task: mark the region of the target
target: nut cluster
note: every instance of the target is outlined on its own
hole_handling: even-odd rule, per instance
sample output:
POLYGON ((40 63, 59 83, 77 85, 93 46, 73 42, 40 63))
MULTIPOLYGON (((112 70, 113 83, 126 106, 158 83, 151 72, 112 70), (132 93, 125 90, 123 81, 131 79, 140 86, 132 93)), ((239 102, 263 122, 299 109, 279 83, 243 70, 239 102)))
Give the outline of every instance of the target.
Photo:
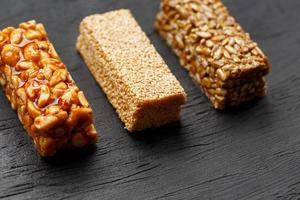
POLYGON ((248 33, 246 33, 230 14, 224 4, 219 0, 161 0, 161 11, 157 17, 156 26, 162 36, 173 49, 175 53, 179 56, 181 64, 189 71, 191 75, 201 88, 211 100, 215 108, 222 109, 227 105, 237 105, 245 101, 251 100, 256 97, 265 95, 265 92, 257 92, 253 90, 260 89, 255 86, 254 81, 258 85, 262 85, 261 90, 265 91, 265 84, 258 84, 266 81, 261 80, 269 71, 269 65, 268 60, 256 43, 252 41, 248 33), (241 91, 241 87, 247 88, 241 91))
POLYGON ((79 90, 67 69, 58 56, 53 46, 49 41, 43 25, 34 21, 30 21, 19 24, 19 28, 7 27, 0 32, 0 82, 13 109, 17 111, 19 119, 32 138, 38 150, 42 156, 51 156, 61 149, 73 147, 80 147, 86 144, 95 142, 96 138, 96 133, 93 122, 92 110, 82 91, 79 90))

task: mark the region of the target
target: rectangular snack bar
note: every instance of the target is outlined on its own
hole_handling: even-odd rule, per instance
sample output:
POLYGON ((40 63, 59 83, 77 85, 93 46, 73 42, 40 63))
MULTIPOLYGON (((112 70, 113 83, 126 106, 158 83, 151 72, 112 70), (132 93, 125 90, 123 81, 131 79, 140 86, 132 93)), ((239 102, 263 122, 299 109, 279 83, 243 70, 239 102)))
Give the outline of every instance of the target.
POLYGON ((110 102, 115 108, 119 116, 129 131, 140 131, 146 128, 155 127, 178 120, 180 116, 181 105, 185 103, 186 99, 186 95, 182 87, 163 60, 133 17, 128 9, 108 12, 104 14, 98 14, 87 17, 80 23, 80 35, 77 42, 77 48, 83 57, 93 75, 106 94, 110 102))
POLYGON ((96 142, 97 135, 93 123, 92 111, 82 91, 79 90, 67 69, 58 56, 53 46, 48 39, 46 32, 43 25, 32 20, 27 22, 21 23, 18 28, 9 27, 0 31, 0 82, 3 88, 7 98, 10 102, 13 109, 17 111, 19 119, 30 136, 32 138, 37 149, 42 156, 53 156, 57 151, 68 148, 81 147, 87 144, 96 142))
POLYGON ((266 82, 264 77, 268 73, 270 68, 268 60, 264 54, 257 45, 228 12, 228 10, 220 0, 161 0, 161 10, 157 16, 155 25, 161 35, 167 42, 180 59, 181 64, 187 69, 190 75, 200 87, 210 100, 216 109, 223 109, 228 106, 235 106, 258 97, 266 96, 266 82))

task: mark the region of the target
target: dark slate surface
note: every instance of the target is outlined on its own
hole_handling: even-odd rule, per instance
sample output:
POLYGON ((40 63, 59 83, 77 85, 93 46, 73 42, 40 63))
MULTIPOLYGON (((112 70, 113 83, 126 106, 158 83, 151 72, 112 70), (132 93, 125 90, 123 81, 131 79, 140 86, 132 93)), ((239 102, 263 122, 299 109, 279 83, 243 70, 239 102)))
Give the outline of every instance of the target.
POLYGON ((217 112, 211 108, 208 101, 193 83, 187 74, 180 66, 176 57, 153 29, 153 21, 159 5, 159 0, 8 0, 2 0, 0 8, 0 26, 16 25, 20 22, 33 18, 44 23, 57 50, 69 68, 78 85, 84 90, 95 111, 96 126, 102 137, 97 145, 83 150, 49 159, 43 159, 38 156, 31 142, 1 91, 0 94, 0 198, 9 199, 172 199, 233 200, 238 199, 252 200, 263 199, 292 200, 300 198, 300 76, 300 0, 225 0, 232 13, 260 45, 269 57, 273 65, 272 74, 268 77, 269 87, 269 95, 262 100, 224 112, 217 112), (124 129, 113 109, 96 83, 74 47, 78 31, 79 22, 84 16, 124 7, 130 9, 186 90, 189 102, 184 106, 181 123, 145 132, 135 136, 128 134, 124 129))

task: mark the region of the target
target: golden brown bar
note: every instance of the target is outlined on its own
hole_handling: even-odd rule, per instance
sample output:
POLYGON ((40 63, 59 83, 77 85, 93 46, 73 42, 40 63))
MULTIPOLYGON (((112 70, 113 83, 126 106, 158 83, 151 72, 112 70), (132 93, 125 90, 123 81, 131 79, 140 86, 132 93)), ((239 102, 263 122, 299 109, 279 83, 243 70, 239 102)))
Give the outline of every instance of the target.
POLYGON ((256 43, 252 41, 248 33, 247 34, 229 13, 228 10, 220 0, 161 0, 161 10, 157 16, 156 27, 160 33, 180 59, 181 64, 188 70, 191 76, 209 98, 216 109, 223 109, 227 106, 234 106, 258 97, 266 96, 266 86, 265 75, 269 72, 270 66, 268 60, 256 43))
POLYGON ((37 149, 42 156, 53 156, 58 150, 80 147, 90 143, 95 143, 97 138, 97 134, 93 124, 92 110, 83 93, 76 85, 67 69, 58 56, 54 48, 48 39, 47 34, 42 24, 37 24, 34 20, 26 22, 20 24, 18 28, 9 27, 0 31, 0 82, 3 88, 7 98, 10 102, 13 109, 17 111, 19 119, 30 136, 32 138, 37 149))
POLYGON ((180 117, 181 105, 185 103, 186 99, 186 95, 183 89, 164 61, 155 49, 128 10, 118 10, 99 15, 94 15, 87 17, 81 22, 80 29, 80 35, 77 42, 77 48, 83 57, 93 75, 106 94, 110 102, 115 107, 120 118, 125 124, 126 128, 130 131, 139 131, 147 128, 160 126, 170 122, 177 121, 180 117))

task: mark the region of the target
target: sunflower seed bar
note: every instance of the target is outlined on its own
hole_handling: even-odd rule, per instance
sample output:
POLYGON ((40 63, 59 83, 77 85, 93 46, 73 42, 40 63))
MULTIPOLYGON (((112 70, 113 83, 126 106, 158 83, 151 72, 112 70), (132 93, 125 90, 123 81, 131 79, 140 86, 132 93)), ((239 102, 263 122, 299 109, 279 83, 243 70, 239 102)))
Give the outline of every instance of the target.
POLYGON ((155 127, 178 120, 180 116, 181 105, 185 103, 186 99, 186 95, 182 87, 151 43, 131 14, 129 10, 118 10, 99 15, 98 14, 87 17, 81 22, 80 29, 80 35, 77 42, 77 48, 83 57, 93 75, 106 94, 110 102, 115 107, 120 118, 125 124, 126 128, 130 131, 140 131, 146 128, 155 127))
POLYGON ((257 45, 228 12, 228 10, 220 0, 161 0, 161 10, 157 16, 156 27, 160 33, 180 59, 181 64, 188 70, 191 76, 209 98, 216 109, 223 109, 228 106, 235 106, 258 97, 266 96, 266 82, 264 76, 268 73, 270 68, 268 60, 264 54, 257 45))
POLYGON ((10 102, 13 109, 17 111, 19 119, 30 136, 33 140, 37 149, 42 156, 52 156, 58 151, 62 149, 77 147, 81 147, 89 143, 95 143, 97 137, 93 122, 92 110, 83 93, 76 85, 66 67, 61 61, 52 45, 49 41, 43 25, 34 21, 29 21, 20 24, 18 28, 9 27, 0 31, 0 82, 3 88, 7 98, 10 102))

